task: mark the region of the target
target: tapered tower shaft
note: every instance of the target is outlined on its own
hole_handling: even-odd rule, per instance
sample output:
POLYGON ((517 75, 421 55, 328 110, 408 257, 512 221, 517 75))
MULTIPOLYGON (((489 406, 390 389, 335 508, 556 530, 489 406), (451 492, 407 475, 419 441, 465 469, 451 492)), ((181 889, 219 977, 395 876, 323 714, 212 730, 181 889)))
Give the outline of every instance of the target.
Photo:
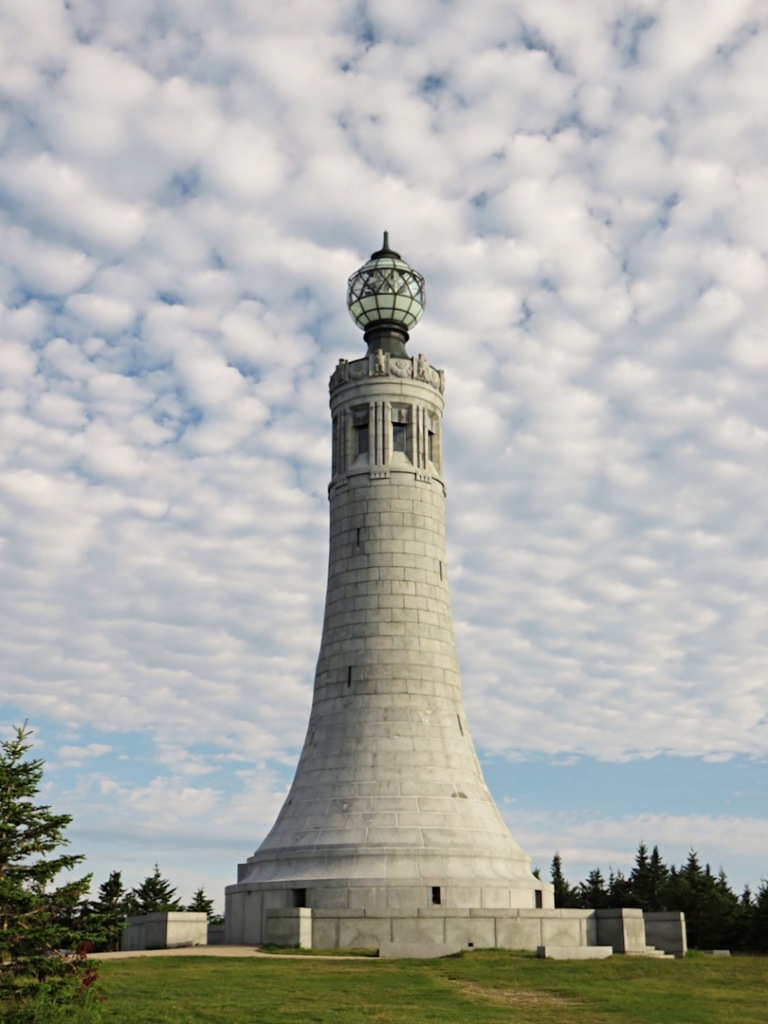
POLYGON ((485 784, 465 718, 450 608, 446 559, 442 441, 444 376, 422 356, 408 357, 404 345, 423 305, 423 280, 385 245, 350 281, 350 308, 367 333, 368 352, 361 360, 341 360, 330 381, 334 458, 330 488, 330 553, 324 625, 308 731, 291 789, 274 826, 256 853, 241 867, 238 884, 228 888, 229 941, 263 941, 268 909, 293 906, 342 911, 363 908, 415 913, 436 904, 454 909, 552 906, 551 888, 532 876, 529 860, 509 833, 485 784))

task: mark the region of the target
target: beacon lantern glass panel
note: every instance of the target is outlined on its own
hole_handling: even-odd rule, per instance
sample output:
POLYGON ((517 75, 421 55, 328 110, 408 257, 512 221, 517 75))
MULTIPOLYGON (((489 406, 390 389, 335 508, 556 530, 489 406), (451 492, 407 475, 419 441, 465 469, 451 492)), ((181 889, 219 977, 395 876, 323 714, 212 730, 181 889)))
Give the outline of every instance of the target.
POLYGON ((351 316, 362 330, 380 322, 396 322, 409 331, 421 318, 425 301, 424 278, 394 254, 373 258, 349 278, 347 302, 351 316))

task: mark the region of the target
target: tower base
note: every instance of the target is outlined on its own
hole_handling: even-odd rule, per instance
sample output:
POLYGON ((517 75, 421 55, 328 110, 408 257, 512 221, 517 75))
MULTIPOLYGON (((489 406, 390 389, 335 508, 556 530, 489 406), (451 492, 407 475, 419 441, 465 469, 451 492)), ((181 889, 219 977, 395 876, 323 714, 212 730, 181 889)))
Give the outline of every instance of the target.
POLYGON ((644 955, 652 948, 680 957, 687 950, 685 922, 683 914, 647 914, 635 909, 584 910, 529 908, 461 908, 442 905, 400 910, 381 908, 330 908, 275 906, 286 897, 285 890, 256 890, 233 892, 234 886, 227 893, 227 943, 272 945, 322 949, 377 949, 381 956, 420 957, 442 956, 473 948, 586 950, 607 947, 616 953, 644 955))

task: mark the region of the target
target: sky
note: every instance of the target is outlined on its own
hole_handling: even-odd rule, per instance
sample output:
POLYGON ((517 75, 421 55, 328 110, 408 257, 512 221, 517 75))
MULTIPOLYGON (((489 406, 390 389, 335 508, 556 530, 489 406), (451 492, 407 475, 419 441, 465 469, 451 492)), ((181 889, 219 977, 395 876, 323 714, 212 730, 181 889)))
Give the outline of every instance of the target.
POLYGON ((738 890, 768 877, 768 404, 768 4, 763 0, 473 0, 280 0, 0 0, 0 736, 27 719, 46 772, 41 799, 74 818, 67 835, 99 885, 114 869, 135 886, 158 865, 186 902, 201 884, 222 909, 224 889, 270 828, 289 786, 308 719, 325 595, 330 457, 329 377, 338 359, 363 355, 363 337, 345 310, 345 282, 390 233, 391 243, 427 280, 427 308, 408 346, 447 373, 444 431, 449 577, 467 715, 489 785, 512 832, 545 876, 556 850, 572 883, 594 868, 629 871, 641 840, 678 865, 694 850, 738 890))

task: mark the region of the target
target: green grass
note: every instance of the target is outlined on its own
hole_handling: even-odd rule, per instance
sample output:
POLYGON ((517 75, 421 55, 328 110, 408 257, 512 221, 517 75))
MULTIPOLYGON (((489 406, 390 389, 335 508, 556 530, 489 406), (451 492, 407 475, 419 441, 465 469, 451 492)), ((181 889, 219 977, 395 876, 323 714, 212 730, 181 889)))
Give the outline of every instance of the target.
POLYGON ((139 958, 102 964, 103 1024, 620 1024, 765 1024, 768 984, 768 959, 743 957, 726 959, 695 957, 670 962, 617 957, 602 961, 541 961, 529 954, 500 951, 482 951, 451 958, 430 961, 279 959, 231 959, 211 957, 139 958))

